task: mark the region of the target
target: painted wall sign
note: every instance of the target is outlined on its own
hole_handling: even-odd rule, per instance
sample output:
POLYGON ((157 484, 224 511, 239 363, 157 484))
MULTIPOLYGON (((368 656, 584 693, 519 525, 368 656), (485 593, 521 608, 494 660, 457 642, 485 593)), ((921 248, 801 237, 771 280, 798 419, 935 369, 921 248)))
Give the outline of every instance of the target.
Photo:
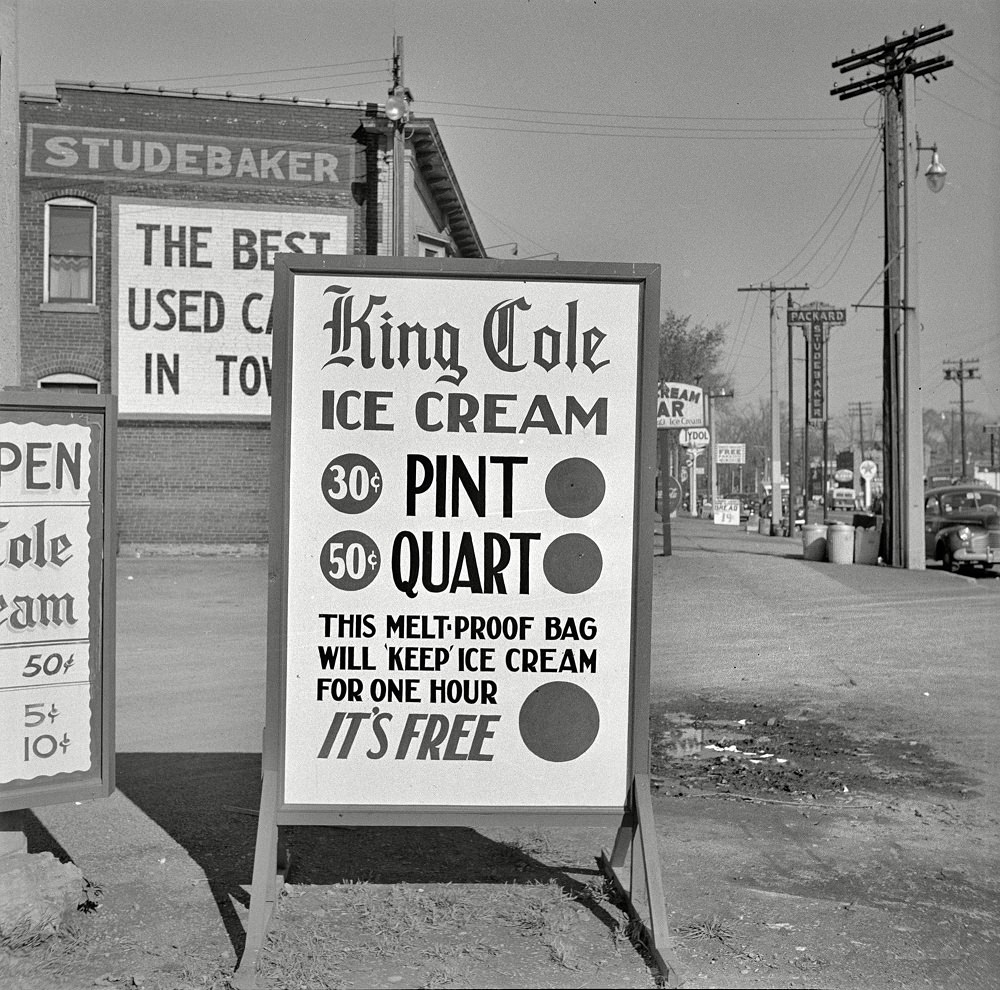
POLYGON ((190 134, 38 124, 27 125, 25 174, 29 176, 118 180, 132 179, 210 183, 237 183, 242 185, 339 188, 349 184, 353 176, 354 147, 344 145, 210 136, 190 134))
POLYGON ((658 387, 657 408, 657 427, 664 429, 705 426, 703 397, 703 390, 696 386, 671 382, 660 382, 658 387))
POLYGON ((114 607, 113 474, 107 469, 114 450, 114 400, 110 397, 58 397, 10 392, 0 395, 0 723, 5 727, 0 747, 0 811, 107 795, 113 787, 113 677, 114 607))
POLYGON ((270 412, 271 380, 271 306, 274 260, 279 252, 343 255, 351 242, 350 211, 255 207, 117 199, 113 201, 113 336, 115 383, 122 416, 216 417, 266 418, 270 412))
POLYGON ((637 613, 644 611, 635 555, 648 553, 655 464, 651 401, 643 401, 644 281, 604 266, 571 266, 571 274, 498 276, 495 263, 436 263, 415 277, 384 259, 282 259, 290 267, 288 332, 276 340, 275 449, 286 451, 271 490, 284 492, 286 516, 271 528, 286 577, 271 614, 280 627, 280 712, 269 687, 268 724, 281 724, 280 793, 286 808, 621 809, 630 781, 636 657, 649 647, 637 639, 637 613))

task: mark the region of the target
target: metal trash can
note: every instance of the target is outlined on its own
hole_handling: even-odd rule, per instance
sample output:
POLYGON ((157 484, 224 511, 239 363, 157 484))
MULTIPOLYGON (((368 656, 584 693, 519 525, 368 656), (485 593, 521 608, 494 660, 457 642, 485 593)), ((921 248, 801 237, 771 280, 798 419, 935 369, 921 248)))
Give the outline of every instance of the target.
POLYGON ((759 534, 770 536, 771 534, 771 529, 772 521, 770 516, 761 516, 759 520, 758 529, 759 534))
POLYGON ((877 565, 878 561, 881 532, 881 527, 877 526, 855 527, 854 540, 854 564, 877 565))
POLYGON ((806 524, 802 529, 803 556, 804 560, 822 561, 826 559, 827 547, 827 524, 806 524))
POLYGON ((755 513, 751 513, 746 522, 746 530, 748 533, 758 531, 760 521, 760 517, 755 513))
POLYGON ((849 524, 834 522, 828 526, 826 543, 827 547, 827 558, 831 563, 840 564, 852 564, 854 560, 854 539, 855 527, 849 524))

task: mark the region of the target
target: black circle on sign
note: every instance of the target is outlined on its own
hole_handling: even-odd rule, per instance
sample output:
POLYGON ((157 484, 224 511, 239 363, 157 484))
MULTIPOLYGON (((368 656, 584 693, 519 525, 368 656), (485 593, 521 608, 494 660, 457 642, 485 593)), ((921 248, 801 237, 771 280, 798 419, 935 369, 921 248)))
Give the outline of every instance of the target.
POLYGON ((577 594, 588 590, 599 580, 603 567, 603 559, 599 546, 585 534, 571 533, 559 536, 547 547, 543 559, 543 573, 551 586, 568 594, 577 594))
POLYGON ((545 493, 550 506, 557 512, 566 517, 577 518, 590 514, 602 503, 606 489, 606 482, 601 470, 591 461, 585 458, 574 457, 562 460, 552 467, 545 481, 545 493))
POLYGON ((367 587, 377 576, 381 561, 377 545, 367 534, 356 531, 346 530, 331 536, 323 546, 320 556, 320 566, 324 577, 335 588, 346 591, 354 591, 367 587))
POLYGON ((567 762, 578 758, 591 747, 597 736, 600 725, 600 714, 595 701, 585 689, 571 682, 553 681, 539 686, 524 699, 519 714, 519 730, 523 743, 536 757, 551 762, 567 762))
POLYGON ((381 495, 383 484, 383 478, 376 465, 366 456, 356 453, 344 453, 332 459, 323 472, 321 483, 323 494, 329 505, 339 511, 349 514, 361 513, 372 507, 381 495))

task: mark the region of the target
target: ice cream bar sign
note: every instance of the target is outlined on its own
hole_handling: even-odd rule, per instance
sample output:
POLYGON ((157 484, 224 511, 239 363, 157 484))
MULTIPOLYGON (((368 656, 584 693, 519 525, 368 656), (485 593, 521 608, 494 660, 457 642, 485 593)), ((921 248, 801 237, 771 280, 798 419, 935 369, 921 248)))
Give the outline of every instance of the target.
POLYGON ((655 431, 655 384, 643 381, 648 276, 632 266, 560 266, 558 273, 489 262, 431 262, 281 256, 276 270, 272 493, 278 492, 271 537, 283 571, 270 600, 268 724, 280 724, 280 802, 284 808, 613 809, 623 806, 632 770, 636 641, 643 628, 636 555, 650 552, 643 439, 651 462, 655 431))

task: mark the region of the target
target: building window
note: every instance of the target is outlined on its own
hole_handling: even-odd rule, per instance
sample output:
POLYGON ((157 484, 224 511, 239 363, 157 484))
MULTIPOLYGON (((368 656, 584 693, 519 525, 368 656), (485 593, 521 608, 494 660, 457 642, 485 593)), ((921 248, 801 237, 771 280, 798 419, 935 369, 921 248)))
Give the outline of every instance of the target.
POLYGON ((85 200, 74 198, 61 198, 46 203, 46 239, 45 300, 54 303, 94 303, 94 291, 95 206, 85 200))
POLYGON ((70 373, 60 373, 47 376, 38 381, 38 388, 53 391, 95 393, 100 393, 100 382, 85 375, 70 373))

